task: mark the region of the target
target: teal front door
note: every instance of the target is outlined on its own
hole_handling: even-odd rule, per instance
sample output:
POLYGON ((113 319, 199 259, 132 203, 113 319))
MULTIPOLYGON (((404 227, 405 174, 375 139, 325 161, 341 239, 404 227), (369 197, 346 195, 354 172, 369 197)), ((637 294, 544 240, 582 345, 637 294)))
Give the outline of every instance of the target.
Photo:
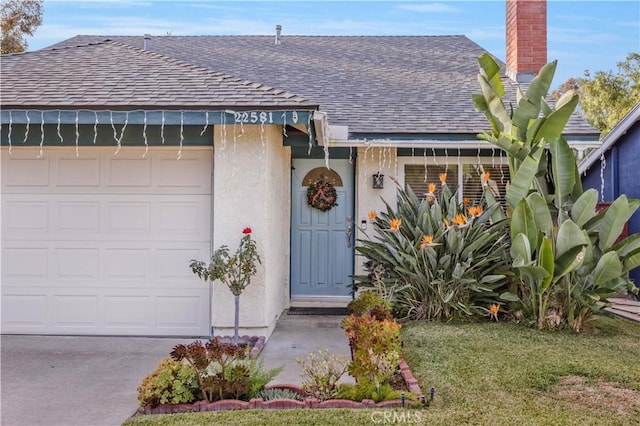
POLYGON ((350 296, 352 291, 351 287, 354 259, 354 239, 353 235, 354 217, 354 183, 353 165, 347 160, 331 159, 329 164, 332 170, 327 170, 325 160, 309 159, 292 159, 291 255, 291 298, 320 297, 350 296), (319 178, 323 178, 333 183, 337 194, 337 205, 326 212, 310 206, 307 197, 309 183, 319 178))

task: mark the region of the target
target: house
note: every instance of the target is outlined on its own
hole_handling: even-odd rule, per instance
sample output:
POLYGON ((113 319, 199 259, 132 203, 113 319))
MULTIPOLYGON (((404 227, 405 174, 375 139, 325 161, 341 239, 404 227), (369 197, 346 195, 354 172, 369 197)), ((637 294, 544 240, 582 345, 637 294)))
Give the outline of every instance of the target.
MULTIPOLYGON (((460 195, 473 197, 480 185, 480 172, 489 170, 503 195, 508 178, 507 159, 475 136, 489 127, 483 116, 472 109, 471 94, 479 91, 477 59, 485 50, 464 36, 361 37, 285 36, 279 26, 274 36, 77 36, 41 51, 2 56, 2 112, 2 333, 204 336, 229 332, 233 325, 233 295, 223 286, 203 284, 188 270, 189 259, 207 259, 223 243, 235 249, 245 227, 251 227, 263 260, 257 275, 240 299, 240 324, 246 334, 270 335, 281 312, 291 305, 343 305, 351 299, 351 275, 361 270, 361 260, 354 256, 355 239, 363 237, 370 211, 378 211, 397 197, 391 177, 419 192, 445 171, 449 185, 460 189, 460 195), (337 205, 326 211, 309 206, 308 186, 319 178, 329 181, 337 192, 337 205)), ((526 84, 546 62, 546 2, 507 1, 507 64, 501 63, 507 95, 515 100, 517 83, 526 84)), ((566 126, 566 138, 579 150, 598 141, 598 133, 576 114, 566 126)))
MULTIPOLYGON (((584 188, 594 188, 600 192, 601 202, 610 203, 623 194, 630 198, 640 199, 640 189, 637 184, 640 179, 640 173, 637 162, 640 157, 640 103, 637 103, 602 140, 600 147, 590 152, 579 165, 579 169, 582 179, 584 188)), ((629 221, 627 231, 629 235, 640 232, 640 212, 636 211, 629 221)), ((640 287, 640 268, 630 270, 630 277, 634 282, 636 286, 640 287)))

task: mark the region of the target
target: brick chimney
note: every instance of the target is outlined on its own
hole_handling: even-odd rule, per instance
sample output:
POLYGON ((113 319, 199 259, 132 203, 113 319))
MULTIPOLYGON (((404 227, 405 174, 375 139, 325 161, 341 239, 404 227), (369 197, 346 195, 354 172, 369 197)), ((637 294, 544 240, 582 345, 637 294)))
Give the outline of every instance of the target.
POLYGON ((513 80, 520 83, 530 82, 533 78, 547 62, 547 0, 506 0, 506 53, 507 75, 513 80))

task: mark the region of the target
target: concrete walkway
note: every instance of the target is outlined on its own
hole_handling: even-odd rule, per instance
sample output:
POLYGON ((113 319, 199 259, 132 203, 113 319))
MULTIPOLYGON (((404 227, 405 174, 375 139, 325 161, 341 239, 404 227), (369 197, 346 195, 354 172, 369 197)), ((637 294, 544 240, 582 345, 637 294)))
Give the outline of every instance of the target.
POLYGON ((607 311, 631 320, 635 321, 640 322, 640 301, 636 300, 626 297, 616 297, 610 299, 612 306, 604 309, 607 311))
MULTIPOLYGON (((266 345, 261 355, 265 368, 274 368, 282 366, 286 368, 269 384, 301 384, 301 369, 296 359, 300 358, 305 359, 310 352, 317 352, 322 349, 326 349, 332 354, 343 355, 350 361, 350 351, 347 338, 344 332, 340 327, 341 316, 313 316, 289 315, 285 312, 278 321, 275 330, 266 345)), ((354 381, 346 373, 341 382, 351 382, 354 381)))

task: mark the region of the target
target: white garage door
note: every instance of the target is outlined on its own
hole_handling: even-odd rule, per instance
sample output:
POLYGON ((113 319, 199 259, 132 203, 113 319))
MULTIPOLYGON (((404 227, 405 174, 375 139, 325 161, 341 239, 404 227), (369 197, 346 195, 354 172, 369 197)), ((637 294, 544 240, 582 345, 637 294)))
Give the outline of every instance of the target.
POLYGON ((196 278, 187 267, 190 259, 207 259, 210 255, 212 150, 207 148, 183 149, 181 159, 177 160, 176 149, 153 148, 142 160, 143 151, 123 148, 115 157, 113 148, 80 147, 80 156, 76 157, 75 148, 47 148, 39 159, 39 149, 13 148, 12 154, 2 148, 2 191, 1 195, 2 249, 2 333, 52 334, 205 336, 210 332, 210 301, 208 285, 196 278))

